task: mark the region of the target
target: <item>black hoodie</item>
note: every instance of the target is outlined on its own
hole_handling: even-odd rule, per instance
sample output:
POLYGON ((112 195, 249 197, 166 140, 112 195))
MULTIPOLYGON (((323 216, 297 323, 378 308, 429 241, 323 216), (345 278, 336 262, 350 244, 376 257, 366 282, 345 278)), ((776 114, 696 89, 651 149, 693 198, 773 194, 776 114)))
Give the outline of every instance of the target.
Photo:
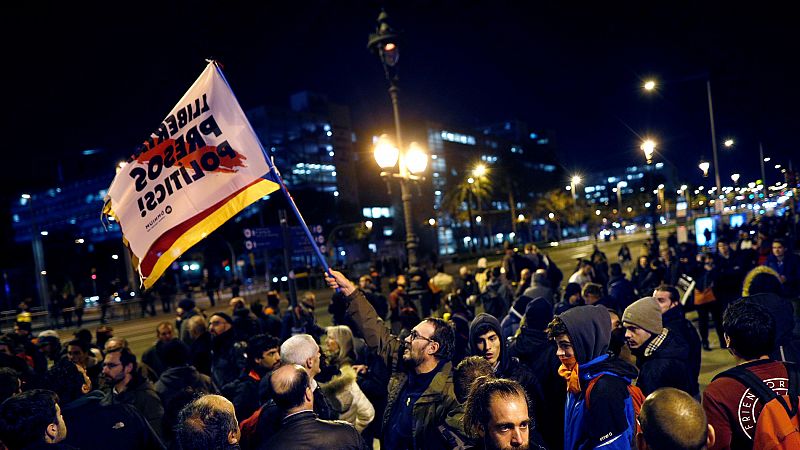
POLYGON ((490 329, 495 332, 501 343, 500 356, 498 360, 498 364, 495 370, 495 374, 499 377, 515 380, 521 384, 528 394, 535 407, 543 403, 543 394, 541 386, 538 380, 530 368, 520 363, 519 359, 511 356, 511 352, 507 348, 507 343, 502 339, 501 334, 500 323, 494 316, 484 313, 479 313, 470 325, 470 340, 469 342, 471 354, 481 356, 481 352, 477 349, 476 342, 479 336, 478 329, 484 324, 489 325, 490 329))

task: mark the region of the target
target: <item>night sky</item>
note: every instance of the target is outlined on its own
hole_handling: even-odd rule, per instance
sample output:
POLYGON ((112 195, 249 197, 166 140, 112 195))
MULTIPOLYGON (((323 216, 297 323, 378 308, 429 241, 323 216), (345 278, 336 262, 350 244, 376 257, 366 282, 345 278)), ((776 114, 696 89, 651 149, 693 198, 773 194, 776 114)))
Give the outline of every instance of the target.
POLYGON ((556 133, 559 156, 568 171, 583 172, 644 162, 638 147, 641 136, 652 136, 659 144, 659 159, 675 165, 682 179, 700 183, 699 158, 712 158, 705 81, 711 77, 718 141, 731 136, 737 143, 733 150, 720 150, 723 185, 733 172, 743 172, 743 182, 758 176, 758 141, 773 159, 767 170, 769 181, 776 182, 775 160, 785 164, 793 154, 800 165, 795 141, 800 93, 796 80, 798 64, 797 30, 787 11, 734 7, 729 3, 694 2, 682 7, 671 1, 654 4, 608 2, 584 7, 572 2, 429 2, 324 1, 308 2, 216 2, 202 1, 177 4, 137 2, 126 10, 107 2, 91 6, 74 1, 53 6, 37 3, 4 14, 2 33, 5 44, 3 114, 7 161, 16 161, 13 171, 6 168, 5 197, 57 183, 59 161, 80 161, 80 169, 61 163, 64 178, 113 168, 112 161, 123 159, 161 120, 204 69, 206 57, 218 58, 244 110, 260 104, 287 105, 290 93, 310 89, 351 107, 355 126, 362 139, 391 126, 391 108, 380 63, 365 47, 382 4, 405 35, 400 60, 402 114, 409 118, 426 118, 467 127, 514 118, 556 133), (651 75, 661 82, 657 95, 643 95, 640 85, 651 75), (103 149, 99 155, 79 156, 84 149, 103 149))

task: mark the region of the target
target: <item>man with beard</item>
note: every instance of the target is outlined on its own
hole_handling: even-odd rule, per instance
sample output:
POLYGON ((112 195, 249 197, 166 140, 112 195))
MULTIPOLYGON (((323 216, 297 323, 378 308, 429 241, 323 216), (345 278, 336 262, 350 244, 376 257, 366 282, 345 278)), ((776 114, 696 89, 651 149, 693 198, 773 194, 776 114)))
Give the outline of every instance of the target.
POLYGON ((160 438, 162 433, 162 422, 164 411, 161 401, 151 382, 142 376, 137 369, 136 356, 127 348, 122 347, 108 352, 105 357, 102 374, 105 380, 105 395, 100 405, 125 404, 133 406, 142 414, 155 432, 160 438))
POLYGON ((236 416, 245 419, 251 415, 260 407, 259 396, 259 383, 266 375, 280 366, 281 362, 279 341, 275 337, 264 334, 259 334, 248 339, 246 358, 247 366, 243 375, 233 382, 223 387, 221 391, 224 397, 228 398, 234 404, 236 411, 236 416))
POLYGON ((605 307, 589 306, 577 306, 554 318, 547 329, 548 338, 555 342, 561 366, 558 371, 567 384, 567 399, 565 404, 564 449, 573 450, 601 447, 605 450, 621 449, 628 450, 635 444, 636 423, 631 395, 633 391, 643 401, 640 390, 630 386, 631 380, 637 376, 637 368, 607 352, 611 333, 611 320, 605 307))
POLYGON ((468 435, 476 444, 474 448, 488 450, 509 450, 513 449, 526 450, 530 448, 544 449, 534 428, 536 423, 529 417, 529 408, 527 395, 521 385, 511 380, 503 379, 488 379, 481 377, 474 384, 467 399, 464 417, 464 426, 468 435), (529 445, 532 440, 534 445, 529 445))
POLYGON ((348 302, 347 313, 371 350, 380 355, 392 372, 388 388, 388 402, 384 413, 381 448, 392 449, 444 448, 440 438, 439 426, 444 424, 459 432, 463 429, 460 421, 463 411, 454 394, 451 357, 454 345, 454 330, 442 319, 428 318, 417 324, 403 341, 390 333, 362 293, 341 273, 331 270, 326 280, 330 288, 339 289, 348 302), (402 362, 396 358, 402 349, 402 362))
POLYGON ((230 316, 221 312, 217 312, 210 317, 209 322, 209 332, 211 335, 211 377, 217 389, 237 379, 241 373, 240 360, 237 350, 236 345, 235 333, 233 329, 233 322, 230 316))

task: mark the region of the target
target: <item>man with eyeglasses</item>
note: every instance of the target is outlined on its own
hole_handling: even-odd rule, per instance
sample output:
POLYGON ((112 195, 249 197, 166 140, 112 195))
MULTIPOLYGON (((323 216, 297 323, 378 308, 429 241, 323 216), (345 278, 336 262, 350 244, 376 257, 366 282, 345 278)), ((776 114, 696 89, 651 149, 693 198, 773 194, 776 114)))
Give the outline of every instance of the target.
POLYGON ((164 411, 160 398, 154 389, 152 383, 141 375, 137 368, 136 356, 127 348, 122 347, 108 352, 105 356, 102 373, 105 380, 104 398, 101 402, 102 405, 119 404, 128 404, 134 407, 142 414, 158 436, 162 437, 162 422, 164 411))
POLYGON ((451 359, 455 343, 454 331, 445 321, 435 318, 427 318, 414 327, 409 335, 402 341, 396 336, 391 334, 361 291, 341 273, 331 270, 326 280, 331 288, 340 289, 347 303, 347 314, 366 341, 371 351, 376 352, 392 371, 388 389, 388 399, 383 418, 381 449, 427 449, 444 448, 441 442, 439 427, 444 425, 463 433, 462 417, 463 411, 454 394, 451 359))

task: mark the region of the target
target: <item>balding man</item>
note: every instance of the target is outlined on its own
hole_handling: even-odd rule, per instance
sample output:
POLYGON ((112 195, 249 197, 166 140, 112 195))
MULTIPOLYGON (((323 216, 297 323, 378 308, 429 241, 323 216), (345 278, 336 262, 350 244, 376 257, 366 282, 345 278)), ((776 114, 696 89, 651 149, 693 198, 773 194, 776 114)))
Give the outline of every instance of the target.
POLYGON ((297 450, 325 448, 364 450, 369 448, 353 426, 344 421, 330 421, 318 419, 313 411, 315 398, 310 384, 311 379, 306 369, 299 365, 291 364, 275 369, 270 378, 270 384, 275 402, 282 411, 284 416, 279 431, 259 448, 264 449, 285 449, 297 450))
POLYGON ((176 428, 176 440, 182 450, 203 450, 210 449, 231 450, 239 448, 240 431, 233 404, 222 396, 216 395, 205 395, 192 402, 181 410, 176 428))
POLYGON ((707 423, 706 416, 701 405, 689 395, 683 391, 670 387, 658 389, 647 397, 640 412, 639 419, 642 431, 637 435, 637 450, 703 450, 714 445, 715 437, 714 428, 707 423))

